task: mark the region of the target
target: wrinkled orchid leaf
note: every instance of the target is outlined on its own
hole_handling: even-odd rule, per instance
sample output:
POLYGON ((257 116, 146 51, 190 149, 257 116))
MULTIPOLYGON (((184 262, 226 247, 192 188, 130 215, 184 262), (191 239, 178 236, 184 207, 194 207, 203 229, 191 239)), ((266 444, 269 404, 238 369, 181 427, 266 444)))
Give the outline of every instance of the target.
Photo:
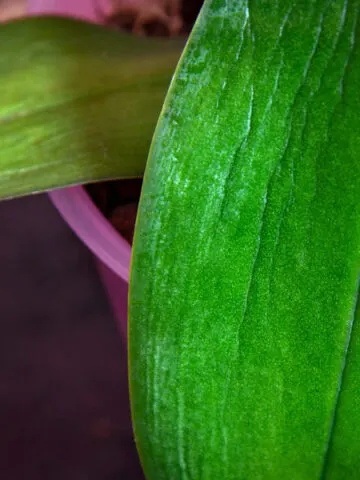
POLYGON ((360 2, 343 0, 265 1, 207 0, 180 61, 160 117, 146 169, 134 242, 130 288, 130 379, 132 410, 136 439, 145 473, 149 480, 357 479, 360 471, 360 308, 358 304, 360 267, 360 2))
POLYGON ((0 25, 0 198, 12 196, 64 186, 112 178, 142 176, 152 136, 161 107, 174 70, 184 45, 184 39, 160 40, 140 38, 76 20, 51 18, 31 18, 0 25))

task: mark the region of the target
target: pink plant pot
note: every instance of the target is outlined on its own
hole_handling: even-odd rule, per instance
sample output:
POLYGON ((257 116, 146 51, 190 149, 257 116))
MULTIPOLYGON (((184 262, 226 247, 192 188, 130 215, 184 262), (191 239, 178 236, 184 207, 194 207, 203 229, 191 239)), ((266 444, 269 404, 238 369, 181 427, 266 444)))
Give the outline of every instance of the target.
MULTIPOLYGON (((129 269, 131 253, 131 248, 127 241, 116 231, 95 205, 83 187, 73 187, 57 190, 49 193, 51 200, 64 219, 78 236, 93 253, 96 258, 99 273, 101 277, 120 329, 123 338, 127 340, 127 304, 129 269)), ((106 4, 108 0, 28 0, 28 15, 50 15, 69 16, 95 23, 101 23, 99 13, 106 4)))
POLYGON ((51 191, 49 195, 53 203, 63 218, 77 235, 93 253, 96 258, 97 267, 114 313, 123 338, 127 340, 127 303, 129 270, 131 254, 131 248, 129 244, 114 228, 95 205, 83 187, 72 187, 51 191))

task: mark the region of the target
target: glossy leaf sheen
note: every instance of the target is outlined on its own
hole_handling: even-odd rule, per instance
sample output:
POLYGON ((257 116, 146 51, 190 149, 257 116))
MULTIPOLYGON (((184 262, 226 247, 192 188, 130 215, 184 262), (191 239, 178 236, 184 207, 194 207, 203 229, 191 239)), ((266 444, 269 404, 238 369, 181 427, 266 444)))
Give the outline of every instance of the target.
POLYGON ((138 447, 148 480, 349 479, 360 477, 360 310, 356 310, 360 270, 360 93, 359 1, 343 0, 265 1, 214 0, 206 3, 182 58, 159 121, 148 164, 135 237, 130 296, 130 380, 133 416, 138 447))
POLYGON ((151 139, 167 88, 184 44, 183 40, 169 41, 142 39, 83 22, 68 19, 44 18, 34 18, 0 25, 0 83, 1 87, 0 104, 0 198, 68 185, 115 177, 141 176, 143 172, 151 139))

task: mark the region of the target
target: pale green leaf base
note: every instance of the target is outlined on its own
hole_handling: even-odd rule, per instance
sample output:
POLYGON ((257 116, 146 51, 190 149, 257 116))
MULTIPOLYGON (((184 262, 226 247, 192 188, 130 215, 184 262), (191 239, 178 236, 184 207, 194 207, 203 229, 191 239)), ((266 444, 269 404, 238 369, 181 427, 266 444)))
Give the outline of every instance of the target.
POLYGON ((172 75, 184 44, 184 40, 164 41, 137 38, 101 27, 69 19, 33 18, 0 25, 0 198, 29 193, 62 186, 112 178, 139 176, 143 174, 150 143, 159 113, 172 75))

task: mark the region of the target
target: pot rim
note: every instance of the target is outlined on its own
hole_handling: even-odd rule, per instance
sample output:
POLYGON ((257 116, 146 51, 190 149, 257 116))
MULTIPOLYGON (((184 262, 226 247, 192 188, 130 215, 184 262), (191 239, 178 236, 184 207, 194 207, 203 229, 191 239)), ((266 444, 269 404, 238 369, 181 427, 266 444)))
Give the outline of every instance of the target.
POLYGON ((129 270, 131 258, 131 246, 119 233, 111 224, 97 207, 84 188, 80 186, 54 190, 49 193, 51 200, 63 218, 77 235, 98 258, 109 268, 120 277, 127 282, 129 281, 129 270))

